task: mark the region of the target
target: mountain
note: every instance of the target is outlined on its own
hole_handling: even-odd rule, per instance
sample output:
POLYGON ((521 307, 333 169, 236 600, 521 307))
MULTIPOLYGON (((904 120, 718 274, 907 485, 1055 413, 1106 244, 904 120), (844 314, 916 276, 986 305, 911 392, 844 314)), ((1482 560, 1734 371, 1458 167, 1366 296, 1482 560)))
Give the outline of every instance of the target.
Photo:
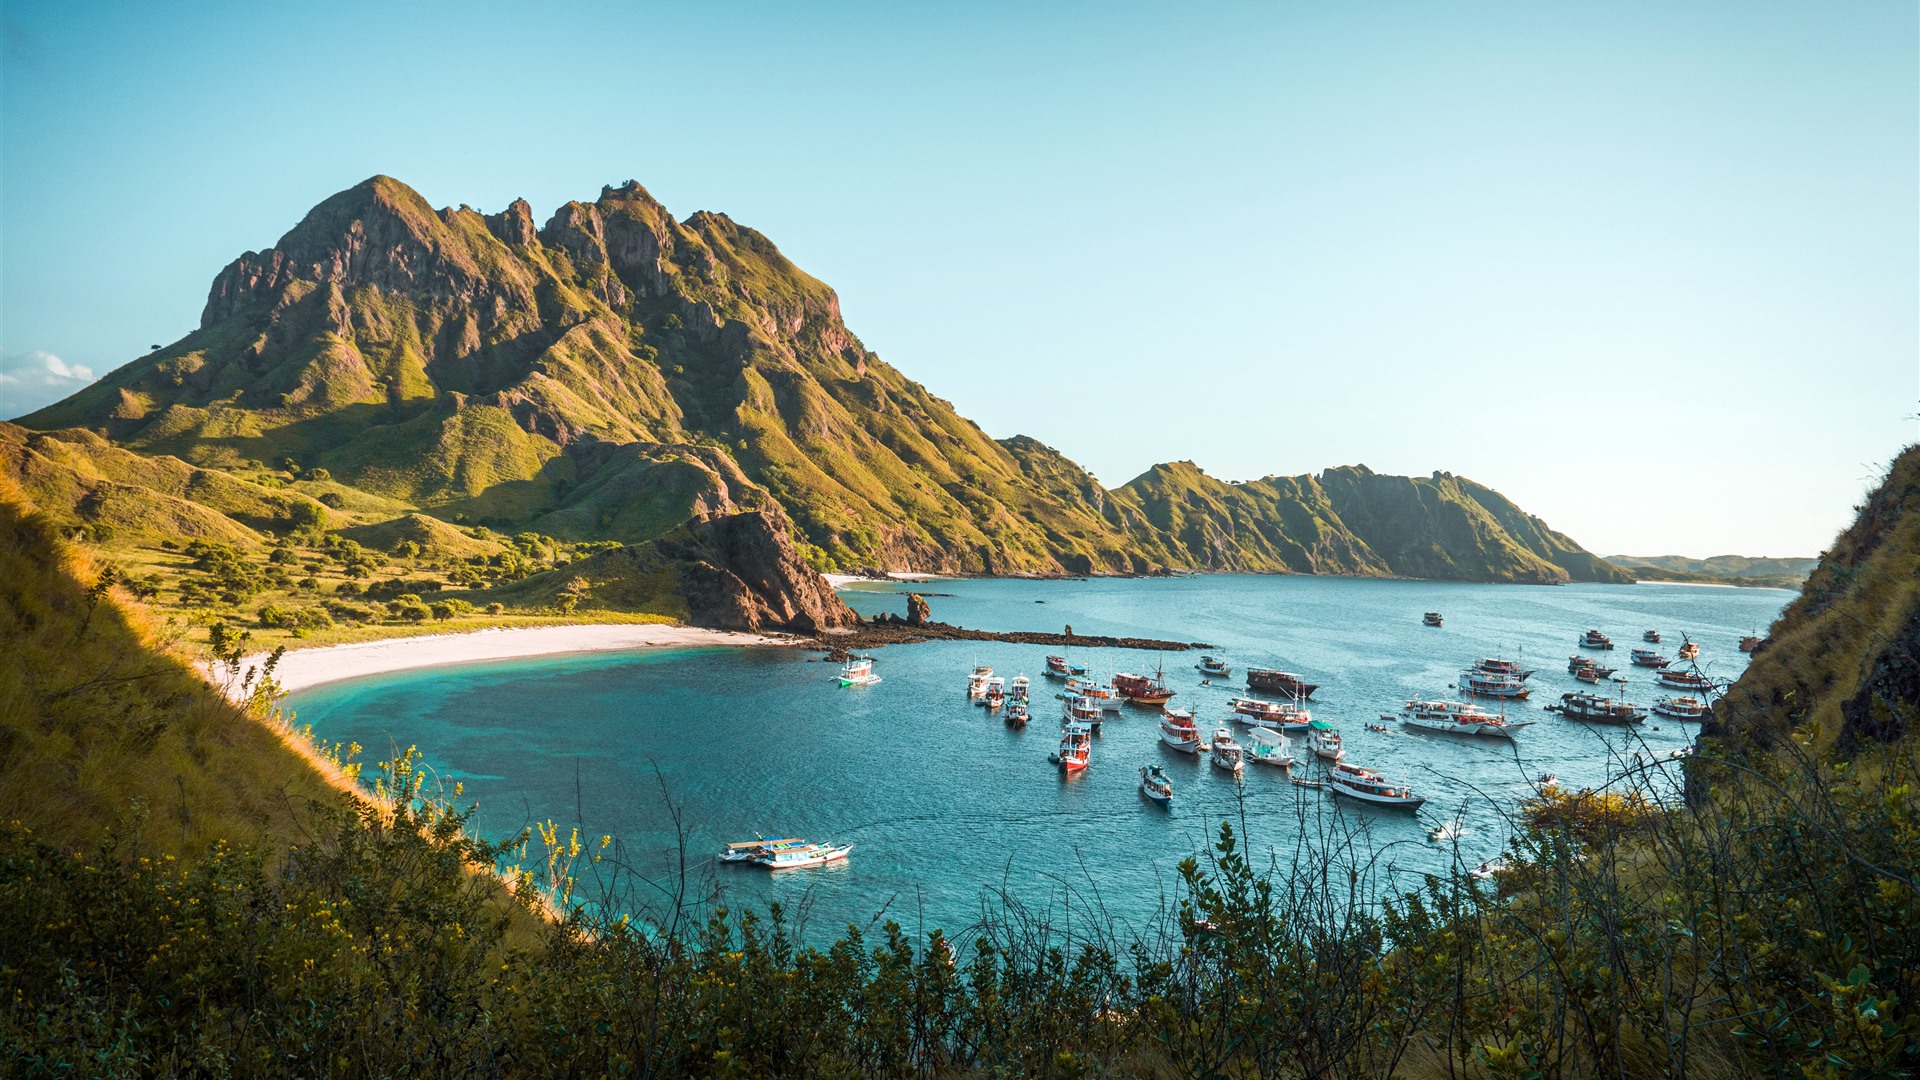
POLYGON ((653 541, 691 521, 781 509, 803 559, 817 569, 860 568, 994 574, 1142 573, 1181 569, 1396 575, 1499 581, 1631 580, 1487 488, 1447 475, 1383 477, 1361 467, 1227 485, 1186 462, 1160 466, 1112 491, 1056 451, 1024 436, 999 442, 867 349, 844 325, 834 291, 794 266, 766 237, 719 214, 700 212, 678 222, 637 183, 603 189, 595 202, 568 202, 539 226, 523 200, 496 214, 433 207, 400 181, 377 176, 322 202, 272 248, 238 257, 213 281, 198 329, 19 423, 202 473, 324 475, 364 508, 576 540, 653 541))
POLYGON ((1614 555, 1606 557, 1608 561, 1636 572, 1647 579, 1754 587, 1797 588, 1817 566, 1819 560, 1811 558, 1760 558, 1732 555, 1695 559, 1682 556, 1637 556, 1614 555))

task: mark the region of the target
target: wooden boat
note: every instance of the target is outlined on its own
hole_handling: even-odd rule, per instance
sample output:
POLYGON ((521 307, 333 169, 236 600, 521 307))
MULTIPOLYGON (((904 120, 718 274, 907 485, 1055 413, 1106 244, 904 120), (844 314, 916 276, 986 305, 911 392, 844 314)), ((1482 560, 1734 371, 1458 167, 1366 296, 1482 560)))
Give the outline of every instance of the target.
POLYGON ((1461 691, 1471 695, 1504 699, 1525 699, 1531 692, 1522 679, 1507 675, 1497 675, 1470 669, 1461 673, 1458 684, 1461 691))
POLYGON ((1557 713, 1569 719, 1601 724, 1618 725, 1640 724, 1646 720, 1646 714, 1621 700, 1611 699, 1598 695, 1579 693, 1567 693, 1562 695, 1562 704, 1558 706, 1548 706, 1548 711, 1557 713))
POLYGON ((1450 734, 1511 739, 1516 730, 1532 725, 1532 721, 1510 721, 1503 715, 1497 715, 1473 705, 1463 703, 1465 707, 1446 710, 1422 710, 1417 713, 1411 710, 1400 721, 1407 726, 1422 730, 1450 734))
POLYGON ((1231 673, 1230 665, 1223 660, 1210 656, 1202 656, 1195 668, 1210 677, 1229 677, 1231 673))
POLYGON ((1697 659, 1700 650, 1697 644, 1687 639, 1682 645, 1678 651, 1678 655, 1680 659, 1689 660, 1697 659))
POLYGON ((1246 718, 1241 722, 1253 725, 1275 728, 1286 734, 1296 734, 1303 733, 1312 719, 1309 711, 1297 705, 1264 701, 1259 699, 1241 697, 1233 699, 1228 705, 1234 714, 1246 718))
POLYGON ((1663 668, 1669 665, 1670 661, 1656 651, 1644 649, 1633 649, 1630 654, 1630 661, 1633 665, 1650 668, 1663 668))
POLYGON ((1083 676, 1072 676, 1067 679, 1066 688, 1066 696, 1082 696, 1090 699, 1104 711, 1111 712, 1120 712, 1126 700, 1125 696, 1112 686, 1101 685, 1091 678, 1083 676))
POLYGON ((1748 635, 1740 638, 1738 646, 1739 651, 1743 653, 1752 653, 1756 651, 1759 646, 1761 641, 1760 637, 1753 635, 1748 635))
POLYGON ((1151 763, 1140 767, 1140 791, 1151 800, 1161 803, 1168 803, 1173 795, 1173 787, 1162 766, 1156 763, 1151 763))
POLYGON ((1308 683, 1296 674, 1269 669, 1248 668, 1246 672, 1247 685, 1251 689, 1279 694, 1300 699, 1310 698, 1313 692, 1319 688, 1319 684, 1308 683))
POLYGON ((1648 643, 1659 644, 1662 639, 1660 633, 1656 630, 1650 629, 1643 632, 1643 640, 1648 643))
POLYGON ((805 844, 801 846, 772 850, 753 860, 756 864, 777 870, 820 866, 829 863, 846 859, 853 845, 817 844, 805 844))
POLYGON ((1403 783, 1397 785, 1375 771, 1342 762, 1332 766, 1327 780, 1334 793, 1377 805, 1414 810, 1427 800, 1415 794, 1403 783))
POLYGON ((1698 698, 1690 696, 1679 696, 1657 700, 1651 708, 1655 714, 1683 720, 1699 720, 1705 717, 1707 710, 1705 702, 1698 698))
POLYGON ((1330 762, 1338 762, 1345 756, 1341 737, 1338 731, 1325 721, 1316 720, 1311 722, 1308 740, 1309 749, 1317 757, 1330 762))
POLYGON ((1696 671, 1683 669, 1668 668, 1658 672, 1657 679, 1661 685, 1672 688, 1685 690, 1708 691, 1714 687, 1710 678, 1696 671))
POLYGON ((1518 662, 1490 657, 1477 660, 1472 664, 1472 670, 1487 675, 1502 676, 1524 681, 1536 672, 1531 669, 1523 669, 1518 662))
POLYGON ((1137 704, 1163 706, 1174 697, 1174 692, 1164 685, 1163 671, 1152 677, 1123 673, 1113 675, 1112 687, 1128 700, 1137 704))
POLYGON ((838 684, 842 687, 877 684, 882 681, 881 677, 873 673, 873 657, 854 657, 844 664, 837 676, 838 684))
POLYGON ((1191 711, 1178 709, 1167 709, 1160 723, 1160 737, 1167 746, 1184 753, 1195 754, 1207 748, 1202 740, 1191 711))
POLYGON ((1225 728, 1219 728, 1214 732, 1210 749, 1210 761, 1215 767, 1233 773, 1237 778, 1244 770, 1244 751, 1235 740, 1230 730, 1225 728))
POLYGON ((717 857, 718 861, 732 863, 752 862, 765 852, 781 848, 805 845, 810 842, 797 838, 782 838, 776 839, 758 838, 754 841, 736 842, 727 844, 717 857))
POLYGON ((1244 757, 1256 763, 1285 769, 1291 767, 1295 762, 1290 742, 1286 737, 1271 729, 1254 728, 1245 732, 1244 757))
POLYGON ((1612 640, 1598 630, 1590 629, 1583 634, 1579 640, 1579 647, 1606 650, 1614 649, 1612 640))
POLYGON ((1084 770, 1089 763, 1091 748, 1091 728, 1084 724, 1070 722, 1064 726, 1061 742, 1056 752, 1050 755, 1049 760, 1059 765, 1063 773, 1074 773, 1084 770))
POLYGON ((1578 669, 1573 673, 1576 680, 1592 685, 1597 685, 1605 680, 1612 673, 1612 669, 1602 669, 1595 667, 1589 666, 1578 669))
POLYGON ((1438 628, 1443 626, 1443 619, 1441 613, 1432 611, 1424 613, 1423 620, 1425 626, 1438 628))

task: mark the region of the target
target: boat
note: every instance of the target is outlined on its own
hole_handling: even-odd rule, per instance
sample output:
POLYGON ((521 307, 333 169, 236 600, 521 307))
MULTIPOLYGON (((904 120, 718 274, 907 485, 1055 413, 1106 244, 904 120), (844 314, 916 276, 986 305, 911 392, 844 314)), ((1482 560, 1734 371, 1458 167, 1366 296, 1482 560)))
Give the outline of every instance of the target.
POLYGON ((787 869, 819 866, 846 859, 853 845, 817 844, 804 843, 799 846, 774 849, 767 852, 753 860, 756 864, 773 869, 787 869))
POLYGON ((986 692, 983 698, 979 703, 985 705, 990 711, 1001 708, 1005 700, 1005 679, 997 675, 988 679, 986 692))
POLYGON ((1605 680, 1612 673, 1612 669, 1602 669, 1595 667, 1589 666, 1578 669, 1573 673, 1576 680, 1592 685, 1597 685, 1605 680))
POLYGON ((1403 711, 1409 715, 1424 719, 1449 719, 1460 714, 1485 716, 1492 715, 1480 706, 1473 703, 1441 699, 1417 699, 1408 699, 1404 704, 1403 711))
POLYGON ((1268 765, 1284 769, 1289 768, 1295 763, 1295 758, 1291 752, 1291 743, 1286 737, 1270 729, 1254 728, 1246 731, 1243 752, 1245 758, 1259 764, 1268 765))
POLYGON ((1289 782, 1298 787, 1318 790, 1324 787, 1324 782, 1318 779, 1293 775, 1289 774, 1289 782))
POLYGON ((873 657, 853 657, 843 665, 837 677, 840 687, 877 684, 882 681, 881 677, 873 673, 873 657))
POLYGON ((1228 706, 1234 714, 1248 718, 1242 722, 1252 725, 1276 728, 1286 734, 1298 734, 1304 732, 1311 720, 1311 713, 1301 706, 1242 697, 1231 700, 1228 706))
POLYGON ((1647 718, 1645 713, 1621 700, 1607 698, 1603 696, 1581 693, 1567 693, 1562 695, 1562 704, 1558 706, 1548 706, 1548 711, 1558 713, 1570 719, 1602 724, 1628 725, 1642 723, 1647 718))
POLYGON ((1443 626, 1443 619, 1441 613, 1432 611, 1424 613, 1423 620, 1424 625, 1438 628, 1443 626))
POLYGON ((1430 842, 1438 844, 1444 843, 1467 836, 1472 831, 1463 827, 1462 818, 1456 817, 1433 828, 1428 831, 1428 838, 1430 842))
POLYGON ((1531 692, 1522 679, 1509 675, 1497 675, 1470 669, 1461 673, 1458 684, 1461 691, 1470 695, 1507 699, 1525 699, 1531 692))
POLYGON ((1699 645, 1689 640, 1685 640, 1678 651, 1678 655, 1680 659, 1689 660, 1697 659, 1699 652, 1699 645))
POLYGON ((1230 665, 1223 660, 1210 656, 1202 656, 1195 668, 1210 677, 1229 677, 1231 673, 1230 665))
POLYGON ((1148 798, 1161 803, 1169 802, 1173 795, 1173 787, 1160 764, 1150 763, 1140 767, 1140 789, 1148 798))
POLYGON ((980 701, 986 696, 988 680, 992 677, 992 667, 985 665, 977 665, 968 677, 967 694, 970 700, 980 701))
POLYGON ((1683 720, 1698 720, 1705 717, 1707 710, 1705 702, 1698 698, 1690 696, 1678 696, 1657 700, 1651 708, 1653 713, 1660 715, 1683 720))
POLYGON ((1009 702, 1027 703, 1030 698, 1030 679, 1023 675, 1018 675, 1008 684, 1007 695, 1009 702))
POLYGON ((717 857, 718 861, 732 863, 741 863, 753 861, 766 852, 774 849, 809 844, 806 840, 795 838, 784 838, 776 839, 758 838, 754 841, 736 842, 727 844, 717 857))
POLYGON ((1479 881, 1490 880, 1500 873, 1506 872, 1509 868, 1508 861, 1502 857, 1479 864, 1468 872, 1472 879, 1479 881))
POLYGON ((1308 747, 1315 756, 1327 761, 1338 762, 1344 757, 1341 737, 1337 730, 1325 721, 1315 720, 1309 724, 1308 747))
POLYGON ((1003 715, 1004 721, 1008 726, 1023 727, 1030 720, 1030 714, 1028 706, 1024 700, 1010 699, 1007 704, 1003 715))
POLYGON ((1090 731, 1100 731, 1103 715, 1100 706, 1091 699, 1081 696, 1064 698, 1063 727, 1076 723, 1088 727, 1090 731))
POLYGON ((1377 805, 1415 809, 1427 800, 1415 794, 1403 783, 1393 783, 1377 772, 1359 766, 1341 762, 1333 765, 1329 773, 1328 782, 1335 793, 1377 805))
POLYGON ((1713 689, 1713 683, 1710 678, 1694 670, 1668 668, 1658 672, 1657 679, 1661 685, 1676 689, 1706 691, 1713 689))
POLYGON ((1756 651, 1760 644, 1761 640, 1757 635, 1741 636, 1738 645, 1739 652, 1751 654, 1756 651))
MULTIPOLYGON (((1387 733, 1391 730, 1385 723, 1375 722, 1368 722, 1365 726, 1368 731, 1379 733, 1387 733)), ((1382 720, 1392 719, 1391 717, 1383 715, 1382 720)))
POLYGON ((1085 675, 1087 671, 1086 666, 1070 664, 1066 657, 1054 655, 1048 655, 1045 659, 1046 663, 1045 674, 1052 677, 1064 678, 1074 675, 1085 675))
POLYGON ((1660 633, 1656 630, 1650 629, 1643 632, 1643 640, 1648 643, 1657 644, 1661 643, 1662 639, 1660 633))
POLYGON ((1239 776, 1244 770, 1244 751, 1235 740, 1230 730, 1226 728, 1218 728, 1214 733, 1210 749, 1210 760, 1214 766, 1239 776))
POLYGON ((1114 674, 1112 681, 1112 687, 1128 700, 1137 704, 1163 706, 1174 697, 1174 692, 1165 686, 1162 671, 1152 677, 1123 673, 1114 674))
POLYGON ((1472 664, 1472 670, 1488 675, 1504 676, 1524 681, 1534 674, 1534 670, 1522 668, 1518 662, 1490 657, 1477 660, 1472 664))
POLYGON ((1170 708, 1166 710, 1160 724, 1161 738, 1166 745, 1183 753, 1194 754, 1206 749, 1194 720, 1194 714, 1188 710, 1170 708))
POLYGON ((1247 668, 1246 678, 1249 689, 1276 693, 1300 699, 1310 698, 1313 692, 1319 688, 1319 684, 1306 683, 1299 675, 1270 669, 1247 668))
POLYGON ((1614 649, 1612 640, 1598 630, 1590 629, 1583 634, 1579 640, 1579 647, 1606 650, 1614 649))
POLYGON ((1644 649, 1633 649, 1630 654, 1630 662, 1637 666, 1652 668, 1663 668, 1669 665, 1670 661, 1656 651, 1644 649))
POLYGON ((1616 669, 1609 667, 1602 667, 1597 662, 1586 656, 1577 655, 1569 657, 1568 672, 1583 681, 1596 682, 1612 675, 1616 669), (1590 671, 1594 677, 1588 678, 1582 675, 1582 671, 1590 671))
POLYGON ((1081 723, 1070 722, 1063 727, 1062 738, 1057 751, 1050 756, 1049 760, 1059 765, 1064 774, 1083 771, 1089 763, 1091 748, 1091 730, 1089 726, 1081 723))
POLYGON ((1114 687, 1100 684, 1091 678, 1084 676, 1072 676, 1067 679, 1066 688, 1066 696, 1082 696, 1090 699, 1103 710, 1109 712, 1120 712, 1126 700, 1125 696, 1114 687))
POLYGON ((1424 709, 1417 712, 1410 709, 1408 714, 1400 719, 1407 726, 1422 730, 1451 734, 1511 739, 1516 730, 1532 725, 1533 721, 1510 721, 1503 715, 1497 715, 1468 703, 1464 708, 1445 710, 1424 709))

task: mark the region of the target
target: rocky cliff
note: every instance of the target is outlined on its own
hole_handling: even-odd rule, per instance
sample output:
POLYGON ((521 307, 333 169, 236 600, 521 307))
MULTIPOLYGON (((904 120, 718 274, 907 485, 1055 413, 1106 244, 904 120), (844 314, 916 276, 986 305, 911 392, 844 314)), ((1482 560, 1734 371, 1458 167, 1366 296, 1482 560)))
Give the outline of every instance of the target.
POLYGON ((524 200, 496 214, 432 206, 400 181, 377 176, 322 202, 272 248, 239 256, 212 283, 198 330, 22 421, 28 428, 90 428, 120 448, 210 471, 297 463, 401 512, 579 540, 653 541, 689 521, 781 508, 808 565, 991 574, 1143 573, 1166 567, 1462 577, 1478 580, 1618 580, 1625 575, 1468 481, 1380 477, 1360 469, 1226 486, 1186 463, 1161 467, 1113 492, 1044 444, 1022 437, 999 442, 865 348, 843 323, 834 291, 794 266, 763 234, 706 211, 677 221, 637 183, 605 188, 594 202, 567 202, 540 225, 524 200))

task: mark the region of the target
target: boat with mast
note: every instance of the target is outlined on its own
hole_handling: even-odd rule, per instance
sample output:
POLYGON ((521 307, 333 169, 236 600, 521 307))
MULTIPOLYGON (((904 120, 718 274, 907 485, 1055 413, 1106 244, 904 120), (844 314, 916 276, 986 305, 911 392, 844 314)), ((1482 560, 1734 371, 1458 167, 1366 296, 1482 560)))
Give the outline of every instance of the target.
POLYGON ((1128 700, 1136 704, 1155 706, 1163 706, 1174 697, 1174 692, 1165 685, 1163 667, 1151 677, 1119 672, 1113 676, 1112 687, 1128 700))
POLYGON ((1461 692, 1471 695, 1507 699, 1524 699, 1530 695, 1531 689, 1526 686, 1524 679, 1512 675, 1487 673, 1474 669, 1468 669, 1459 675, 1458 686, 1461 692))
POLYGON ((1231 700, 1228 707, 1236 715, 1244 718, 1241 722, 1249 725, 1274 728, 1286 734, 1299 734, 1305 731, 1312 718, 1309 711, 1297 704, 1272 702, 1251 698, 1241 697, 1231 700))
POLYGON ((1314 691, 1320 688, 1318 684, 1307 683, 1300 675, 1277 670, 1258 668, 1247 668, 1245 675, 1249 689, 1277 694, 1304 700, 1309 699, 1314 691))

